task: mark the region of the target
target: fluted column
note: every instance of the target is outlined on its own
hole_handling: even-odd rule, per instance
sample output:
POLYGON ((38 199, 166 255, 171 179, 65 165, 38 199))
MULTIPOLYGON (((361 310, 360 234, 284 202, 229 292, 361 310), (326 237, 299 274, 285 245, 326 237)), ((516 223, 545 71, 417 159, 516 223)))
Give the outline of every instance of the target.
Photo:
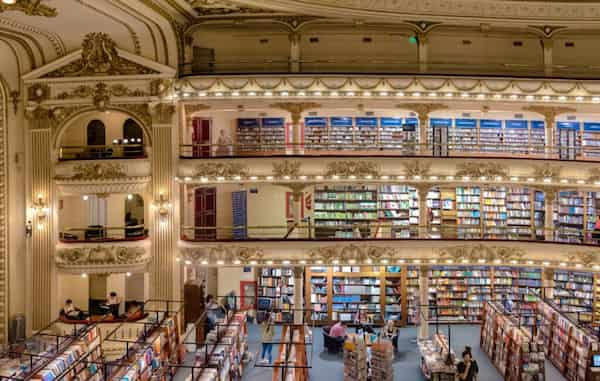
POLYGON ((553 188, 544 188, 545 197, 544 195, 545 221, 544 225, 545 227, 545 231, 544 235, 546 241, 552 241, 554 238, 554 228, 555 230, 553 214, 554 208, 554 204, 558 195, 558 190, 553 188))
POLYGON ((302 142, 302 122, 301 124, 302 113, 310 109, 321 108, 320 104, 309 102, 278 102, 280 103, 271 104, 270 107, 287 111, 290 113, 292 124, 292 153, 295 155, 302 155, 304 152, 304 148, 302 142))
POLYGON ((54 256, 53 221, 53 194, 52 141, 52 116, 51 111, 39 107, 27 114, 29 125, 29 162, 30 184, 29 217, 32 222, 32 233, 28 250, 29 287, 27 291, 29 323, 28 327, 34 330, 44 328, 53 318, 53 288, 55 272, 53 254, 54 256))
POLYGON ((298 31, 294 31, 289 34, 290 49, 289 66, 289 71, 292 73, 297 73, 301 71, 300 62, 301 54, 300 45, 301 35, 298 31))
POLYGON ((151 194, 154 201, 151 212, 152 250, 152 260, 150 266, 150 294, 152 299, 172 299, 174 294, 175 264, 175 241, 173 237, 173 230, 175 225, 173 205, 173 192, 174 160, 172 150, 173 136, 176 125, 174 119, 175 105, 160 103, 150 106, 152 118, 152 179, 151 194))
POLYGON ((545 124, 545 143, 546 147, 545 152, 545 157, 550 158, 556 155, 556 146, 555 135, 556 137, 555 128, 555 119, 561 114, 575 112, 576 110, 572 108, 566 107, 538 106, 531 106, 525 107, 524 110, 538 113, 544 116, 545 124))
POLYGON ((428 233, 429 223, 428 218, 429 216, 427 202, 427 195, 430 188, 430 184, 418 184, 413 186, 417 189, 419 212, 419 223, 418 238, 428 238, 428 233))
POLYGON ((304 294, 303 296, 304 288, 304 281, 303 277, 304 271, 304 267, 293 267, 294 277, 294 314, 294 324, 303 324, 304 304, 304 294))
POLYGON ((419 282, 419 316, 418 339, 427 339, 429 336, 429 325, 428 321, 429 315, 429 291, 428 266, 421 266, 419 270, 420 271, 419 282))
POLYGON ((420 146, 419 153, 423 156, 432 156, 432 149, 427 144, 427 140, 429 125, 429 115, 431 112, 448 108, 448 105, 433 103, 408 103, 406 104, 400 104, 395 107, 399 108, 406 109, 417 113, 419 121, 419 142, 420 146))

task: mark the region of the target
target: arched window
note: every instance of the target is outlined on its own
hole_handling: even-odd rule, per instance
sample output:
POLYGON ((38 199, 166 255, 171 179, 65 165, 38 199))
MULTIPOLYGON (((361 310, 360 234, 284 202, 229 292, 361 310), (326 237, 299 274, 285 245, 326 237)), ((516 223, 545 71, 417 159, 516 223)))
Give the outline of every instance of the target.
POLYGON ((95 119, 90 122, 87 127, 87 146, 93 145, 105 146, 105 126, 103 122, 95 119))
POLYGON ((124 147, 124 155, 128 157, 133 156, 143 156, 144 152, 143 148, 143 131, 141 127, 132 119, 127 119, 123 126, 123 138, 127 140, 128 144, 132 144, 136 146, 128 146, 124 147))

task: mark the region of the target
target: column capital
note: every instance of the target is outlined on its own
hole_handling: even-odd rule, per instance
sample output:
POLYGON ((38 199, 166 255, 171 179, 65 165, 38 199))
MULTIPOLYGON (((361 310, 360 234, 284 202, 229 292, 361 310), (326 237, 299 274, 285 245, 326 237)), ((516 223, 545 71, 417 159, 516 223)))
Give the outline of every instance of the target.
POLYGON ((271 108, 280 109, 291 113, 292 121, 295 124, 299 122, 301 117, 301 113, 308 110, 313 109, 320 108, 321 104, 316 103, 312 102, 278 102, 270 105, 271 108))
POLYGON ((545 201, 546 205, 549 201, 554 201, 556 197, 556 195, 560 192, 560 188, 554 187, 539 187, 540 190, 544 192, 545 196, 545 201))
POLYGON ((175 111, 175 105, 172 103, 154 103, 148 105, 153 124, 158 124, 167 125, 172 124, 172 118, 175 111))
POLYGON ((421 118, 427 118, 431 112, 444 109, 448 109, 448 105, 437 103, 407 103, 403 104, 399 104, 395 106, 398 108, 407 109, 414 112, 418 114, 420 120, 421 122, 421 118))
POLYGON ((406 184, 416 189, 419 199, 420 200, 426 200, 427 195, 429 191, 433 185, 429 183, 408 183, 406 184))
POLYGON ((302 195, 303 190, 307 187, 311 185, 314 185, 314 183, 278 183, 274 184, 277 185, 289 188, 292 192, 294 198, 299 197, 302 195))
POLYGON ((304 267, 298 266, 294 267, 293 268, 294 278, 297 279, 302 278, 304 273, 304 267))
POLYGON ((573 108, 560 106, 547 106, 534 105, 528 106, 523 108, 524 111, 528 111, 537 113, 543 115, 546 121, 546 128, 552 128, 553 123, 557 116, 561 114, 568 113, 577 111, 573 108))

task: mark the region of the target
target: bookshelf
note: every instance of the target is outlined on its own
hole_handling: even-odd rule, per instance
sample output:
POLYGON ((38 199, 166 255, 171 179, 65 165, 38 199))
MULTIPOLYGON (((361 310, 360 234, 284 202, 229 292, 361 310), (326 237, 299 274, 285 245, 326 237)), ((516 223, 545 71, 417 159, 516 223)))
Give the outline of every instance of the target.
POLYGON ((264 149, 269 150, 280 150, 284 149, 285 145, 285 118, 262 118, 261 123, 260 134, 261 132, 260 141, 260 145, 267 145, 264 149))
POLYGON ((519 154, 524 154, 528 153, 529 141, 529 130, 528 121, 524 120, 506 120, 503 136, 504 137, 503 142, 507 147, 506 151, 519 154))
POLYGON ((587 232, 585 233, 587 234, 586 239, 593 242, 600 243, 600 233, 594 232, 595 228, 595 224, 597 220, 600 215, 600 192, 587 192, 585 203, 586 207, 585 214, 586 222, 585 224, 587 232))
POLYGON ((428 191, 427 196, 428 219, 429 233, 428 231, 429 238, 436 239, 441 238, 441 212, 442 208, 441 193, 439 188, 433 188, 428 191))
POLYGON ((381 280, 379 276, 364 276, 359 267, 359 271, 341 272, 342 269, 334 267, 334 271, 332 283, 333 287, 332 306, 332 321, 340 320, 347 323, 351 323, 357 321, 381 322, 381 308, 382 304, 381 297, 381 280))
POLYGON ((545 346, 543 341, 532 337, 528 331, 520 327, 517 320, 508 315, 500 303, 494 302, 486 302, 484 309, 483 323, 481 327, 480 346, 507 381, 541 380, 545 380, 545 346))
POLYGON ((530 153, 535 154, 544 154, 545 148, 545 122, 541 121, 531 120, 530 123, 530 144, 531 146, 530 153))
POLYGON ((547 357, 552 363, 563 375, 568 381, 586 381, 592 379, 590 374, 591 358, 592 353, 599 349, 598 340, 594 333, 580 326, 561 311, 560 308, 551 301, 545 300, 540 300, 538 308, 539 312, 540 326, 540 333, 545 343, 547 357))
POLYGON ((316 238, 366 238, 370 236, 370 228, 369 224, 376 221, 378 216, 377 199, 377 188, 373 186, 324 186, 315 186, 315 204, 314 208, 315 234, 316 238))
POLYGON ((354 142, 353 131, 353 117, 330 117, 329 120, 329 140, 331 148, 338 149, 351 148, 354 142))
POLYGON ((536 223, 535 219, 534 202, 531 201, 535 196, 534 191, 528 188, 512 187, 506 188, 507 194, 506 202, 507 218, 507 237, 513 239, 525 239, 532 238, 535 228, 536 223))
POLYGON ((330 309, 331 294, 332 296, 330 285, 331 274, 329 268, 325 267, 311 267, 306 269, 306 295, 310 295, 310 321, 318 324, 321 323, 326 323, 330 321, 329 315, 331 308, 330 309))
POLYGON ((406 306, 407 304, 406 312, 407 318, 406 320, 408 324, 417 324, 419 321, 419 302, 420 304, 419 295, 419 269, 416 267, 410 267, 410 266, 406 268, 406 285, 404 294, 406 294, 406 306))
POLYGON ((328 126, 328 122, 327 118, 323 117, 306 117, 304 120, 304 135, 305 139, 304 144, 306 149, 323 150, 328 148, 329 141, 328 126))
POLYGON ((554 286, 553 293, 554 303, 559 307, 562 312, 573 313, 577 318, 580 323, 588 324, 592 322, 592 317, 594 298, 594 277, 592 273, 555 270, 554 275, 554 286))
POLYGON ((406 311, 404 299, 402 295, 408 291, 406 287, 404 287, 406 277, 403 278, 402 268, 399 266, 388 266, 386 269, 385 284, 385 300, 383 301, 384 309, 384 317, 386 321, 390 320, 394 320, 400 323, 403 318, 403 311, 406 311))
POLYGON ((251 151, 255 151, 259 149, 260 145, 260 119, 256 118, 238 118, 237 121, 236 137, 239 151, 244 152, 251 151))
POLYGON ((355 120, 354 142, 355 146, 367 149, 371 149, 375 147, 377 143, 379 134, 378 118, 374 117, 356 117, 355 120))
POLYGON ((418 227, 419 221, 419 205, 417 193, 414 188, 403 185, 381 185, 378 189, 378 216, 379 220, 392 225, 390 234, 392 238, 408 238, 415 237, 419 234, 416 229, 411 229, 411 227, 418 227))
POLYGON ((583 192, 569 191, 559 192, 557 199, 554 206, 554 214, 553 218, 555 222, 555 240, 562 242, 577 243, 581 243, 583 236, 583 230, 585 225, 584 220, 584 214, 585 197, 583 192))
POLYGON ((264 298, 271 299, 271 309, 275 314, 275 321, 282 321, 286 320, 282 317, 283 311, 293 308, 294 292, 295 294, 294 274, 292 268, 261 268, 259 273, 258 286, 258 298, 264 298))
POLYGON ((406 118, 380 117, 379 144, 382 149, 391 149, 400 150, 405 154, 414 153, 418 137, 417 130, 418 122, 418 118, 406 118))
POLYGON ((585 122, 583 126, 582 145, 585 150, 584 155, 587 157, 591 157, 596 158, 600 157, 600 123, 596 122, 585 122))
POLYGON ((592 311, 592 325, 597 331, 600 326, 600 274, 596 273, 594 275, 594 285, 593 287, 594 299, 592 311))
MULTIPOLYGON (((456 218, 458 239, 463 239, 480 238, 481 226, 481 190, 477 187, 456 187, 456 218)), ((444 204, 443 206, 444 210, 446 207, 444 204)))
POLYGON ((536 240, 545 240, 545 196, 544 192, 538 191, 534 191, 534 203, 533 207, 534 211, 534 216, 535 236, 536 240))
POLYGON ((484 302, 491 298, 491 272, 489 267, 434 266, 429 272, 429 293, 430 317, 442 321, 467 321, 471 322, 480 321, 484 302))
POLYGON ((483 190, 482 198, 483 224, 484 229, 483 234, 484 239, 505 239, 507 236, 506 226, 507 228, 507 204, 506 206, 507 190, 505 187, 491 187, 483 190))
POLYGON ((513 301, 514 307, 514 311, 519 313, 521 317, 521 324, 528 325, 533 325, 532 316, 535 316, 535 310, 537 297, 541 295, 542 279, 542 274, 541 269, 537 268, 517 267, 507 267, 501 266, 494 268, 493 275, 493 285, 494 301, 501 301, 502 295, 506 295, 509 300, 513 301))
POLYGON ((285 118, 237 118, 236 137, 239 151, 243 152, 263 150, 274 150, 283 149, 285 144, 285 118))
POLYGON ((477 151, 477 142, 478 132, 477 125, 478 123, 476 119, 455 119, 455 125, 452 131, 452 135, 453 149, 463 152, 477 151))
POLYGON ((505 150, 503 138, 502 121, 500 120, 481 119, 479 122, 480 123, 479 136, 479 140, 480 148, 481 152, 500 152, 505 150))

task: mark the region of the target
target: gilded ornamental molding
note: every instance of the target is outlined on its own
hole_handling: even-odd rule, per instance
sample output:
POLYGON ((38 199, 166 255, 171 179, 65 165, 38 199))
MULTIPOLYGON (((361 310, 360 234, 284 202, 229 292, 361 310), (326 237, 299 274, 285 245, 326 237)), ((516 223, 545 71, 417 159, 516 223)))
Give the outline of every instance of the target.
POLYGON ((379 176, 381 171, 379 166, 376 162, 360 160, 355 161, 353 160, 346 160, 342 161, 336 161, 327 163, 325 171, 325 176, 340 176, 349 177, 353 176, 362 178, 370 176, 375 177, 379 176))
POLYGON ((285 160, 272 163, 273 169, 272 171, 274 176, 281 178, 298 178, 301 174, 300 170, 302 165, 301 161, 292 161, 285 160))
POLYGON ((411 177, 423 178, 429 174, 431 169, 431 161, 413 160, 414 161, 404 162, 403 165, 405 175, 411 177))
POLYGON ((248 167, 242 163, 234 162, 211 162, 207 163, 203 163, 197 166, 196 165, 195 175, 203 177, 236 177, 247 176, 249 172, 248 167))
POLYGON ((0 13, 7 11, 18 11, 30 16, 56 17, 58 13, 56 9, 43 3, 47 1, 35 0, 19 0, 12 4, 6 4, 3 2, 0 3, 0 13))
POLYGON ((61 270, 94 273, 119 272, 137 270, 143 270, 151 258, 150 252, 145 246, 109 246, 99 245, 94 247, 87 246, 83 247, 67 248, 60 248, 56 250, 55 259, 56 266, 61 270))
POLYGON ((397 249, 392 247, 371 246, 350 244, 346 246, 341 245, 320 247, 308 250, 308 256, 313 263, 321 263, 331 264, 335 261, 338 261, 342 263, 347 263, 350 261, 360 262, 373 261, 379 261, 383 259, 389 260, 394 259, 397 255, 397 249))
MULTIPOLYGON (((111 97, 142 97, 151 95, 147 92, 140 89, 132 89, 122 84, 118 84, 110 86, 100 82, 94 86, 86 85, 81 85, 76 87, 70 91, 65 91, 56 95, 56 99, 62 100, 78 98, 94 98, 104 96, 110 97, 104 101, 108 101, 111 97)), ((94 103, 97 106, 99 102, 97 99, 94 103)))
POLYGON ((74 172, 70 179, 75 180, 102 180, 124 178, 128 176, 123 165, 118 163, 86 163, 77 165, 74 168, 74 172))
POLYGON ((455 175, 461 177, 465 176, 475 178, 488 177, 492 178, 498 176, 503 177, 507 177, 509 174, 508 168, 506 166, 496 162, 484 163, 468 162, 457 164, 457 169, 455 175))
POLYGON ((522 248, 515 246, 496 246, 480 244, 474 245, 451 246, 438 250, 438 258, 444 260, 451 260, 455 262, 459 262, 463 260, 474 263, 480 260, 489 263, 499 261, 506 264, 514 260, 520 260, 524 258, 527 253, 522 248))
POLYGON ((252 263, 252 261, 261 261, 264 257, 264 253, 262 248, 254 247, 233 247, 221 245, 217 246, 204 248, 184 248, 180 250, 181 255, 184 260, 198 263, 199 265, 203 261, 214 263, 219 263, 220 261, 229 263, 248 264, 252 263))
POLYGON ((562 168, 561 166, 552 165, 548 163, 541 165, 534 165, 534 177, 539 181, 543 181, 546 179, 550 179, 556 182, 560 178, 561 174, 562 168))
POLYGON ((236 14, 250 14, 271 13, 272 11, 258 7, 253 7, 243 6, 232 1, 226 0, 187 0, 190 4, 200 16, 218 16, 236 14))

